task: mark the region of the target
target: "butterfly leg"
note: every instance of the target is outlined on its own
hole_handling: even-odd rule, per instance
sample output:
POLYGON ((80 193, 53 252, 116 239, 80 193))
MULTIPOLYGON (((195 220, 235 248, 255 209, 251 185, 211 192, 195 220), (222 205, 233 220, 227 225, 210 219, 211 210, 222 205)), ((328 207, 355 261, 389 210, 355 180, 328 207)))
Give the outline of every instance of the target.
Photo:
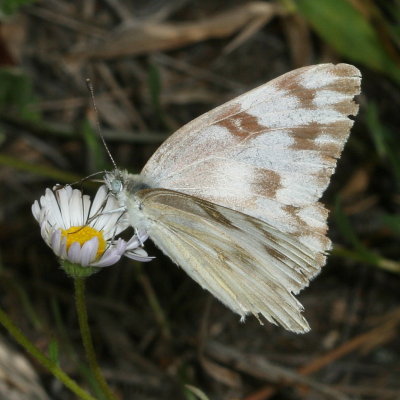
POLYGON ((137 228, 134 228, 135 235, 137 239, 138 240, 141 247, 145 246, 144 245, 144 244, 140 236, 139 232, 137 228))

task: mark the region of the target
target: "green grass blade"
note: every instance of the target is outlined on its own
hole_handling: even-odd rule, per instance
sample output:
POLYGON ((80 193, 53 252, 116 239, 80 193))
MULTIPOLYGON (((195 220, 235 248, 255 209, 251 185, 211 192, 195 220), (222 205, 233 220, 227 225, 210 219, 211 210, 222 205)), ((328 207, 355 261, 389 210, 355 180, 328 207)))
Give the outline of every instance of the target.
POLYGON ((32 164, 16 158, 0 154, 0 165, 2 165, 17 169, 17 170, 26 171, 31 173, 35 175, 46 177, 54 179, 58 183, 70 183, 81 180, 81 176, 67 172, 51 167, 32 164))
POLYGON ((296 5, 299 12, 313 27, 318 34, 337 51, 341 54, 354 62, 361 63, 371 68, 386 74, 400 84, 400 68, 394 59, 389 55, 379 37, 377 32, 369 21, 347 0, 325 0, 321 1, 309 0, 297 0, 294 4, 296 5))
POLYGON ((203 391, 196 387, 192 385, 187 384, 186 383, 185 388, 188 394, 192 395, 187 397, 187 398, 192 399, 192 398, 202 400, 209 400, 209 398, 203 391))

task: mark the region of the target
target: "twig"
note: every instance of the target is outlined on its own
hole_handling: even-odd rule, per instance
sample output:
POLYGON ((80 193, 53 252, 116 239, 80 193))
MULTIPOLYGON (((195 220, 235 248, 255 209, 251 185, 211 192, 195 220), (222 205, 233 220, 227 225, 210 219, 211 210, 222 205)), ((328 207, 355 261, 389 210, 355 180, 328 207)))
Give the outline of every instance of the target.
MULTIPOLYGON (((396 330, 397 326, 400 322, 400 310, 389 313, 390 319, 377 328, 373 329, 366 333, 360 335, 344 343, 335 349, 313 360, 296 371, 303 376, 312 374, 335 361, 360 348, 369 345, 368 349, 381 345, 396 337, 396 330)), ((253 397, 249 397, 245 400, 266 400, 273 396, 278 389, 269 385, 252 394, 253 397)))
MULTIPOLYGON (((279 384, 294 385, 305 385, 312 388, 317 391, 324 394, 328 399, 343 400, 347 399, 347 396, 329 387, 304 376, 299 373, 274 364, 268 361, 263 357, 256 355, 244 354, 234 349, 216 342, 208 342, 206 349, 207 354, 217 360, 234 366, 237 369, 252 376, 279 384)), ((250 396, 245 399, 250 400, 261 399, 261 397, 250 396)))
POLYGON ((340 346, 322 356, 315 359, 308 364, 298 369, 299 374, 309 375, 317 371, 363 346, 374 340, 378 337, 380 346, 384 342, 386 342, 393 338, 396 334, 396 328, 392 322, 386 324, 381 327, 372 330, 368 332, 355 337, 344 343, 340 346))

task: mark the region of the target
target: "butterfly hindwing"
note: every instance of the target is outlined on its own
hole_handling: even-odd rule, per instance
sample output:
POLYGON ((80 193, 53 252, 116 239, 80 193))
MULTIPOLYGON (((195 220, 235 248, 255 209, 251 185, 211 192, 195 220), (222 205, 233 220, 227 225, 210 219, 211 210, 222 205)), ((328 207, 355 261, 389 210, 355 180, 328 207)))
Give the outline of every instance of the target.
POLYGON ((271 322, 279 324, 292 331, 304 332, 309 329, 307 322, 301 315, 302 307, 292 294, 302 289, 319 270, 320 261, 309 256, 307 248, 291 237, 276 230, 266 223, 244 214, 185 194, 164 189, 140 190, 136 195, 141 205, 141 212, 148 223, 146 228, 151 238, 160 249, 202 286, 230 308, 242 316, 249 314, 262 315, 271 322))

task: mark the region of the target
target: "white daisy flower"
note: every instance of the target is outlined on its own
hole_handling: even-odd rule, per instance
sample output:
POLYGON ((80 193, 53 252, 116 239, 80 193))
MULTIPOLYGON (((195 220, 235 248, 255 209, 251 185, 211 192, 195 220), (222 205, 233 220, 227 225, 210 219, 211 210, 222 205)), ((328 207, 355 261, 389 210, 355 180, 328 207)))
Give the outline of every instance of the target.
POLYGON ((142 261, 149 261, 154 257, 149 257, 141 246, 148 236, 145 232, 137 232, 128 242, 121 238, 115 239, 117 235, 128 227, 122 212, 108 212, 119 208, 117 201, 113 196, 107 196, 108 191, 105 186, 101 186, 91 202, 89 195, 83 195, 81 191, 67 186, 62 188, 46 189, 45 195, 40 197, 40 202, 35 201, 32 207, 33 215, 40 225, 42 238, 60 259, 62 266, 67 273, 74 276, 87 276, 97 271, 101 268, 115 264, 124 255, 132 259, 142 261))

